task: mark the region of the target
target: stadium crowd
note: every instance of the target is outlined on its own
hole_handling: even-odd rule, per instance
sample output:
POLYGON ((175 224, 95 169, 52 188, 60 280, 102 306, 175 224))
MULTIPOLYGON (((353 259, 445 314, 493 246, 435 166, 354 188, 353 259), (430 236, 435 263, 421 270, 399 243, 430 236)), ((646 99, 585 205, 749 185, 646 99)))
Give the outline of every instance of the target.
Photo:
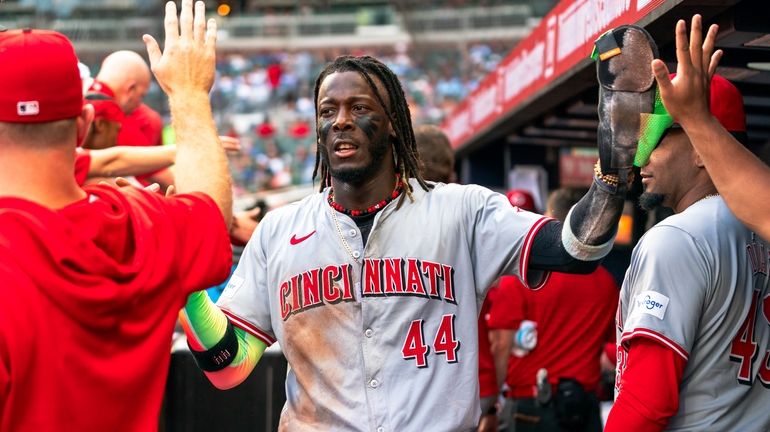
MULTIPOLYGON (((217 57, 217 78, 211 93, 213 110, 220 134, 239 139, 242 151, 229 154, 236 197, 260 191, 310 183, 315 157, 313 90, 314 79, 325 64, 344 52, 339 50, 253 53, 227 53, 217 57)), ((472 44, 465 52, 452 47, 417 51, 404 46, 393 49, 354 49, 349 55, 374 55, 396 72, 403 83, 414 124, 440 124, 449 112, 473 90, 481 79, 498 64, 512 46, 511 40, 472 44)), ((165 124, 169 125, 168 108, 160 89, 153 81, 144 101, 164 115, 165 124)), ((165 144, 174 144, 173 134, 167 125, 164 137, 165 144)), ((93 74, 98 73, 100 65, 89 65, 93 74)))

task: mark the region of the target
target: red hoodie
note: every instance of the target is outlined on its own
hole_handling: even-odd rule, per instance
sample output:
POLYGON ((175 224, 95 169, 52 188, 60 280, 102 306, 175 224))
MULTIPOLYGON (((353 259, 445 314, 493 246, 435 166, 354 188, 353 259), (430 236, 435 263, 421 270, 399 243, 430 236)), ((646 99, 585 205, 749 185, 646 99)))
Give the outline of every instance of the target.
POLYGON ((211 199, 202 194, 180 195, 170 198, 133 188, 118 189, 107 186, 86 186, 88 198, 56 211, 19 198, 0 198, 0 384, 0 431, 143 431, 156 429, 170 356, 171 336, 178 312, 190 292, 218 284, 227 277, 231 263, 229 239, 221 213, 211 199))

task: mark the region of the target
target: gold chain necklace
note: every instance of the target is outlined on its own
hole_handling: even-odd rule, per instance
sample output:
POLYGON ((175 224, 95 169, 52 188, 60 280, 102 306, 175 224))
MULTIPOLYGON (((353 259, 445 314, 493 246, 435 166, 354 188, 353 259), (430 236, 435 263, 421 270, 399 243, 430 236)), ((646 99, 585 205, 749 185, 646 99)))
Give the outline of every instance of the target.
POLYGON ((354 262, 359 263, 359 258, 355 257, 351 247, 346 240, 343 234, 337 218, 337 210, 331 207, 328 208, 332 213, 332 215, 338 235, 345 249, 354 262))

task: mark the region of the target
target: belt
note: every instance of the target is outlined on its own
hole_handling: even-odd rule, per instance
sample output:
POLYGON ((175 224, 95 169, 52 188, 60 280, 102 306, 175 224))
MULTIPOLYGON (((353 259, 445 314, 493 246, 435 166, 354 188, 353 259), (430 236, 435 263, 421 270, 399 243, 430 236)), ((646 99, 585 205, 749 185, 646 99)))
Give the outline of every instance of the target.
POLYGON ((532 398, 536 397, 537 393, 536 386, 532 385, 533 386, 514 387, 516 388, 505 390, 505 397, 515 399, 521 399, 532 398))

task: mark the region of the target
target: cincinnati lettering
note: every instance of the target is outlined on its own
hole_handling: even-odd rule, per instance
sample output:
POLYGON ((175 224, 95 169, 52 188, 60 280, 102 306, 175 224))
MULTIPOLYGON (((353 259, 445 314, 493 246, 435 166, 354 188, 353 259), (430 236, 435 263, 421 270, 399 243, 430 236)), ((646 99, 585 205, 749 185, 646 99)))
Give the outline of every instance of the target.
POLYGON ((411 258, 364 259, 362 294, 367 297, 392 296, 411 296, 424 297, 432 299, 443 300, 449 303, 456 304, 454 289, 454 269, 449 265, 411 258))
POLYGON ((344 301, 354 301, 353 291, 352 293, 351 264, 344 265, 331 265, 320 268, 316 268, 291 277, 280 285, 279 290, 280 311, 282 319, 286 321, 290 316, 311 308, 325 304, 334 304, 344 301))
MULTIPOLYGON (((365 259, 363 264, 362 285, 362 296, 367 297, 406 296, 421 297, 457 304, 455 296, 454 269, 449 265, 428 261, 423 261, 413 258, 385 258, 383 259, 365 259)), ((293 315, 318 306, 355 300, 352 288, 352 268, 350 264, 332 265, 312 269, 292 276, 279 285, 279 300, 281 317, 285 322, 293 315)))

